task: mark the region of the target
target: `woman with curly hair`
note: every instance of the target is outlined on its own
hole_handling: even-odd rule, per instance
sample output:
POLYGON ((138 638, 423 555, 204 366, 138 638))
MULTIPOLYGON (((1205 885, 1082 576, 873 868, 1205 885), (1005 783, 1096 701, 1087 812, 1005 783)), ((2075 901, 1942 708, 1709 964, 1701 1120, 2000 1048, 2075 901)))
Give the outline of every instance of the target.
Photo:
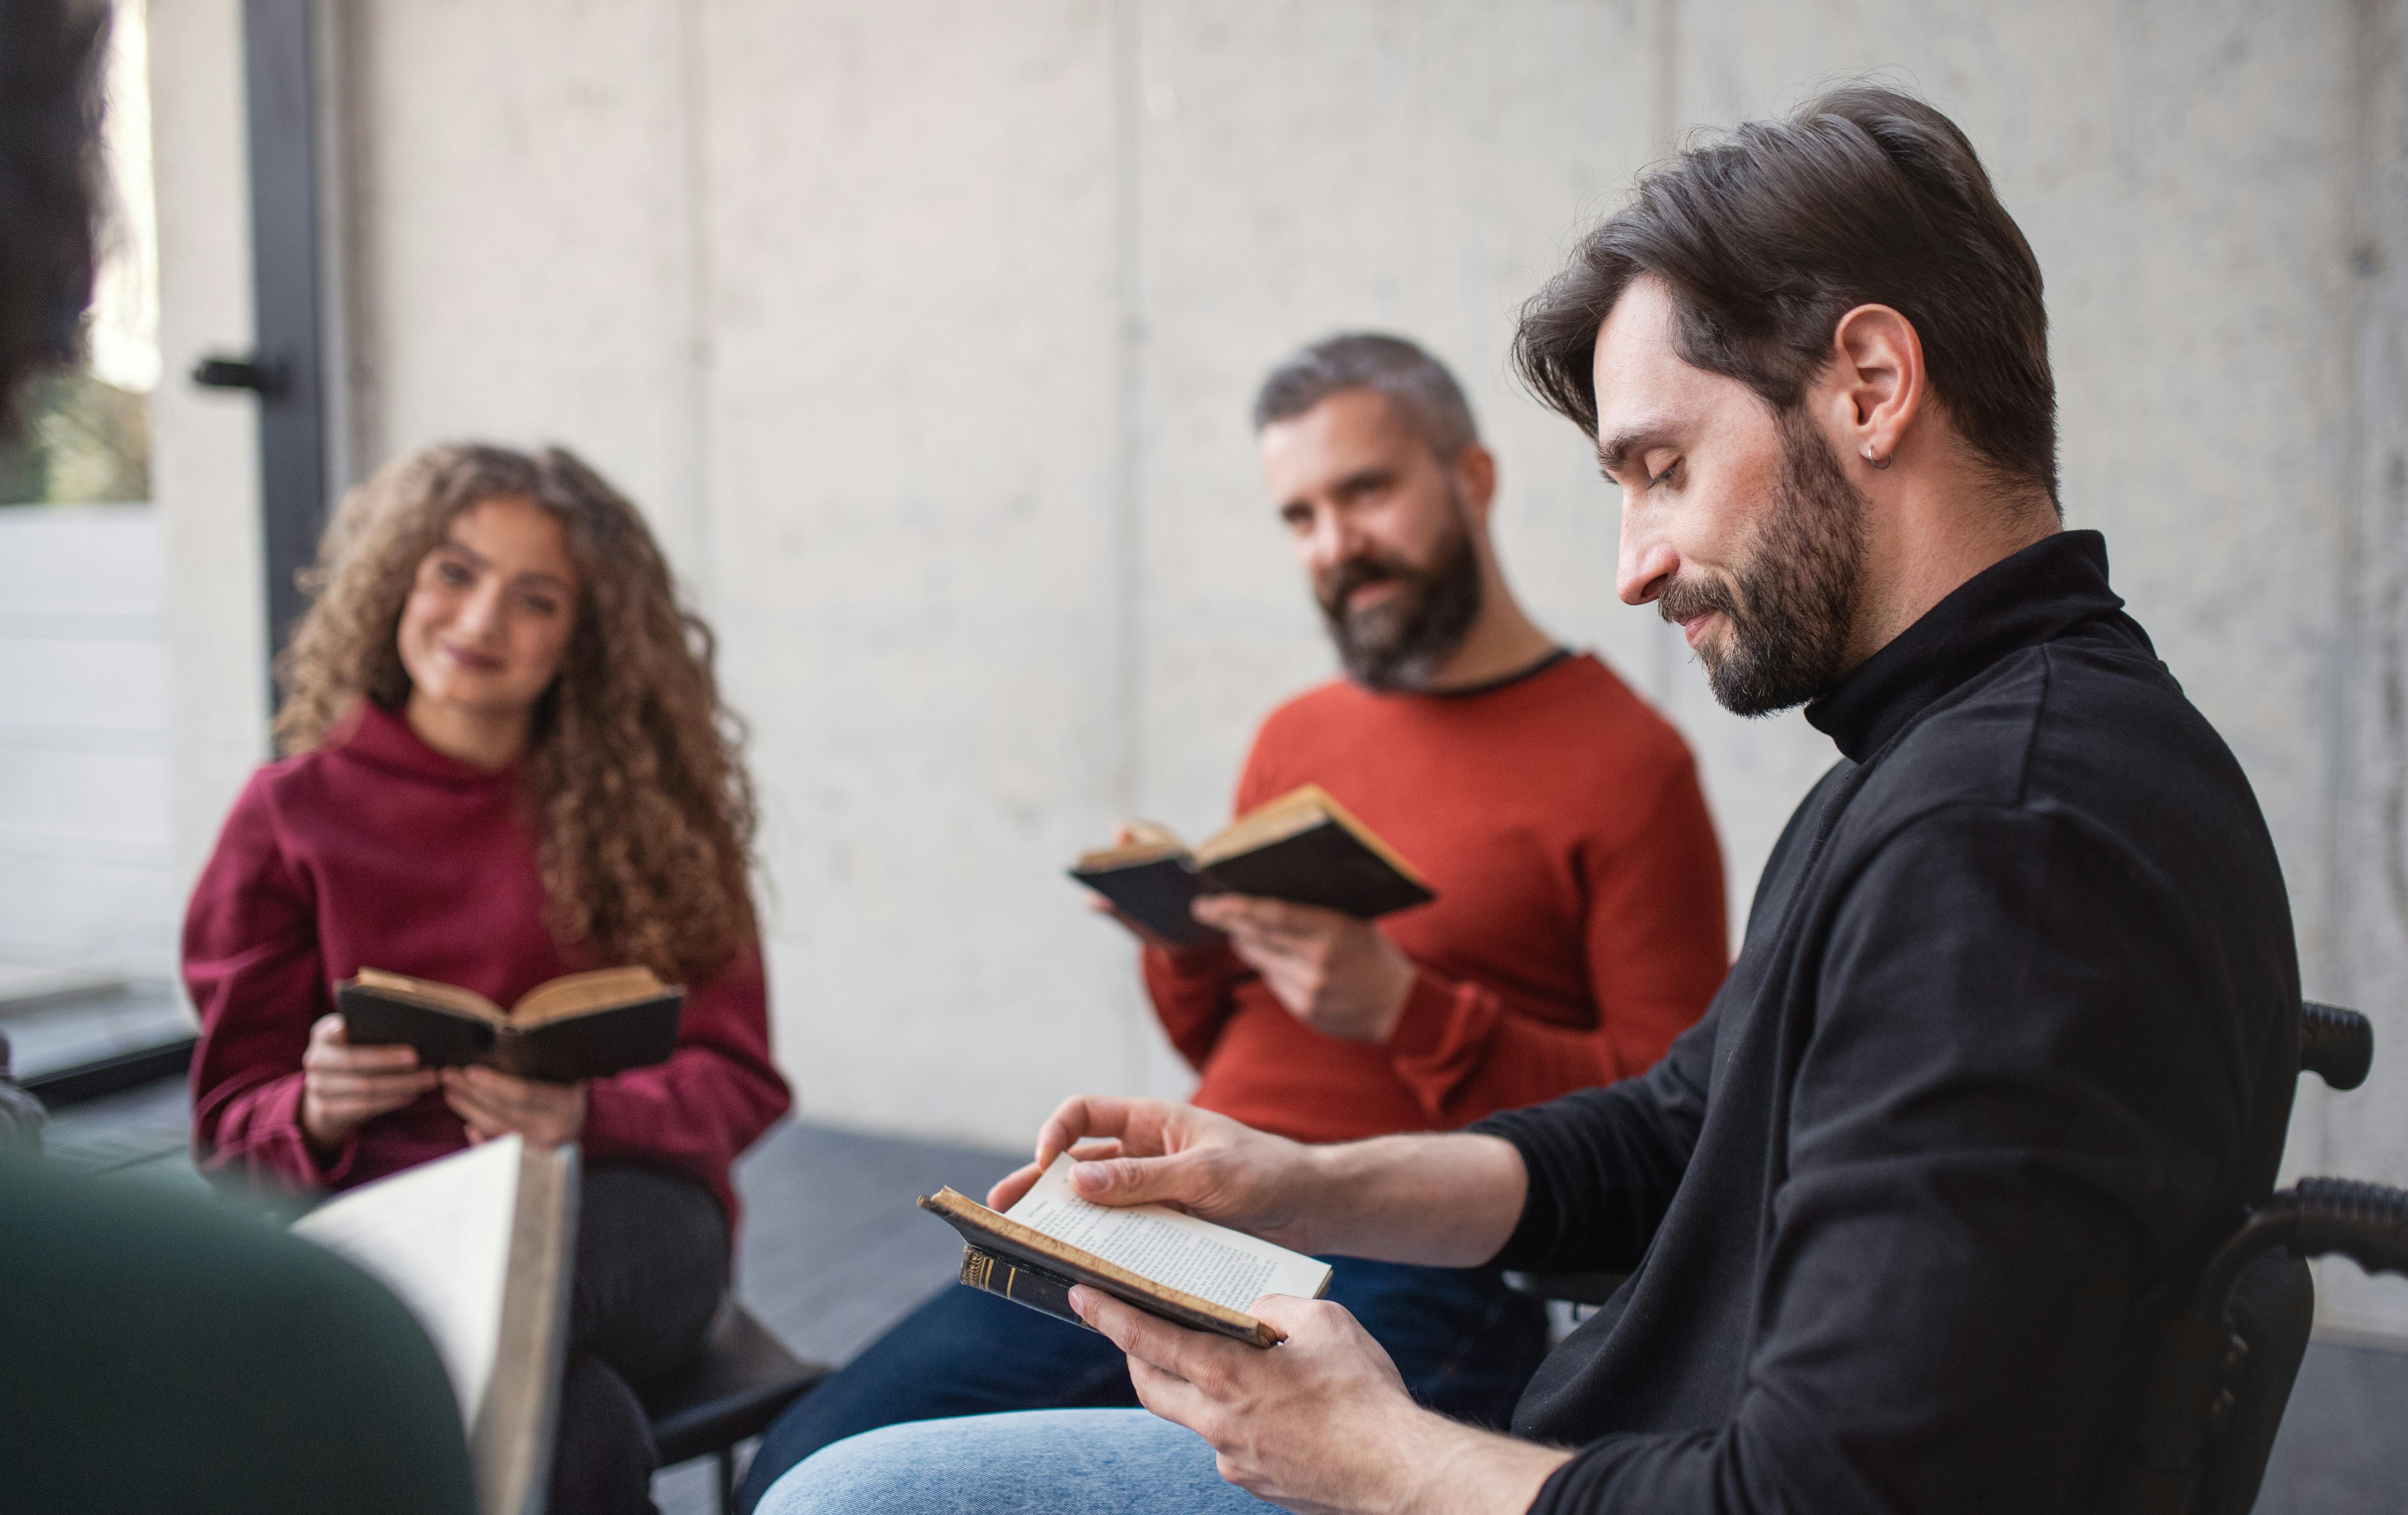
POLYGON ((343 1189, 511 1132, 540 1145, 580 1142, 585 1165, 571 1327, 552 1489, 553 1510, 650 1509, 651 1438, 632 1387, 690 1357, 725 1293, 735 1205, 729 1165, 791 1103, 768 1055, 765 981, 747 876, 754 812, 734 719, 719 704, 709 628, 679 608, 666 565, 634 507, 571 454, 452 444, 404 457, 350 494, 325 536, 310 584, 316 598, 280 663, 280 760, 260 770, 237 801, 189 907, 183 970, 204 1028, 194 1068, 195 1145, 206 1166, 306 1188, 343 1189), (666 1062, 577 1085, 543 1084, 482 1068, 421 1070, 409 1047, 347 1045, 332 986, 366 966, 458 984, 504 1004, 560 974, 637 964, 687 988, 677 1050, 666 1062))

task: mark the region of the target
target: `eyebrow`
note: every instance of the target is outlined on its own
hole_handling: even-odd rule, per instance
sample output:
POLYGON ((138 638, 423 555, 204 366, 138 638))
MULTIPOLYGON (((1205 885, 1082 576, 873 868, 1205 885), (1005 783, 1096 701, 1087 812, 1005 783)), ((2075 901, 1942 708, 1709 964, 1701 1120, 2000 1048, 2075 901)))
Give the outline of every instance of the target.
MULTIPOLYGON (((492 569, 491 562, 466 544, 454 538, 446 537, 438 543, 439 548, 452 551, 468 559, 476 567, 481 570, 492 569)), ((514 577, 514 582, 538 582, 552 585, 566 592, 570 586, 570 581, 546 571, 522 572, 514 577)))
POLYGON ((1597 454, 1600 469, 1609 475, 1620 473, 1632 455, 1660 440, 1667 426, 1662 421, 1650 421, 1622 430, 1611 439, 1598 443, 1597 454))
MULTIPOLYGON (((1353 492, 1394 479, 1399 471, 1392 466, 1383 464, 1370 464, 1356 469, 1343 476, 1331 487, 1339 491, 1353 492)), ((1298 496, 1281 502, 1277 512, 1283 517, 1295 511, 1310 511, 1312 507, 1310 498, 1298 496)))

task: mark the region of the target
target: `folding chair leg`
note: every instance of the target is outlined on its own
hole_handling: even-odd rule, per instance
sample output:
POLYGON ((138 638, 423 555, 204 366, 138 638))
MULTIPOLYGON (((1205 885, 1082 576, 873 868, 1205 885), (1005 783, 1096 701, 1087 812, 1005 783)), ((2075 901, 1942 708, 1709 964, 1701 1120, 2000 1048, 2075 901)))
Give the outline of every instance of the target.
POLYGON ((734 1450, 732 1446, 719 1450, 713 1455, 717 1472, 718 1506, 719 1515, 731 1515, 734 1507, 736 1488, 734 1450))

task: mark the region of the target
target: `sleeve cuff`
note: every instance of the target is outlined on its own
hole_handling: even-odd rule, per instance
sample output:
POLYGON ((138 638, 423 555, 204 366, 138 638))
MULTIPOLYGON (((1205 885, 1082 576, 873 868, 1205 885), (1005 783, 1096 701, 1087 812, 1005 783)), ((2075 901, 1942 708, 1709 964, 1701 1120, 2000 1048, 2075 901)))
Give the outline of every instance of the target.
POLYGON ((1524 1207, 1509 1238, 1485 1265, 1495 1267, 1526 1266, 1544 1258, 1552 1247, 1555 1230, 1555 1205, 1548 1179, 1548 1171, 1527 1136, 1530 1121, 1527 1110, 1510 1110, 1494 1113, 1463 1128, 1466 1133, 1494 1136, 1512 1144, 1524 1164, 1526 1178, 1524 1207))
POLYGON ((1180 947, 1151 941, 1142 942, 1141 952, 1147 965, 1178 980, 1204 980, 1235 972, 1251 972, 1237 957, 1226 936, 1216 936, 1211 940, 1194 946, 1180 947))
POLYGON ((303 1075, 297 1073, 286 1075, 280 1086, 263 1100, 259 1113, 260 1125, 271 1135, 261 1157, 267 1160, 263 1165, 277 1169, 297 1184, 337 1190, 350 1177, 362 1147, 356 1128, 329 1157, 322 1157, 302 1125, 303 1075), (275 1147, 285 1147, 280 1162, 275 1147))

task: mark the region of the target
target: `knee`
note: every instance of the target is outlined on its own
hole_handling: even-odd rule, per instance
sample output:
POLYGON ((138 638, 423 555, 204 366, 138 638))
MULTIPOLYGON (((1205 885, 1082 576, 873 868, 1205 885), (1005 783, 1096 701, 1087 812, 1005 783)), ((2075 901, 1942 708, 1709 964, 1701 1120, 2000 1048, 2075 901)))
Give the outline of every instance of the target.
MULTIPOLYGON (((761 1497, 754 1515, 834 1515, 847 1511, 892 1511, 896 1515, 917 1515, 933 1479, 939 1482, 953 1450, 934 1428, 950 1423, 923 1421, 882 1427, 827 1445, 787 1471, 761 1497)), ((924 1507, 932 1510, 947 1508, 942 1502, 924 1507)))

